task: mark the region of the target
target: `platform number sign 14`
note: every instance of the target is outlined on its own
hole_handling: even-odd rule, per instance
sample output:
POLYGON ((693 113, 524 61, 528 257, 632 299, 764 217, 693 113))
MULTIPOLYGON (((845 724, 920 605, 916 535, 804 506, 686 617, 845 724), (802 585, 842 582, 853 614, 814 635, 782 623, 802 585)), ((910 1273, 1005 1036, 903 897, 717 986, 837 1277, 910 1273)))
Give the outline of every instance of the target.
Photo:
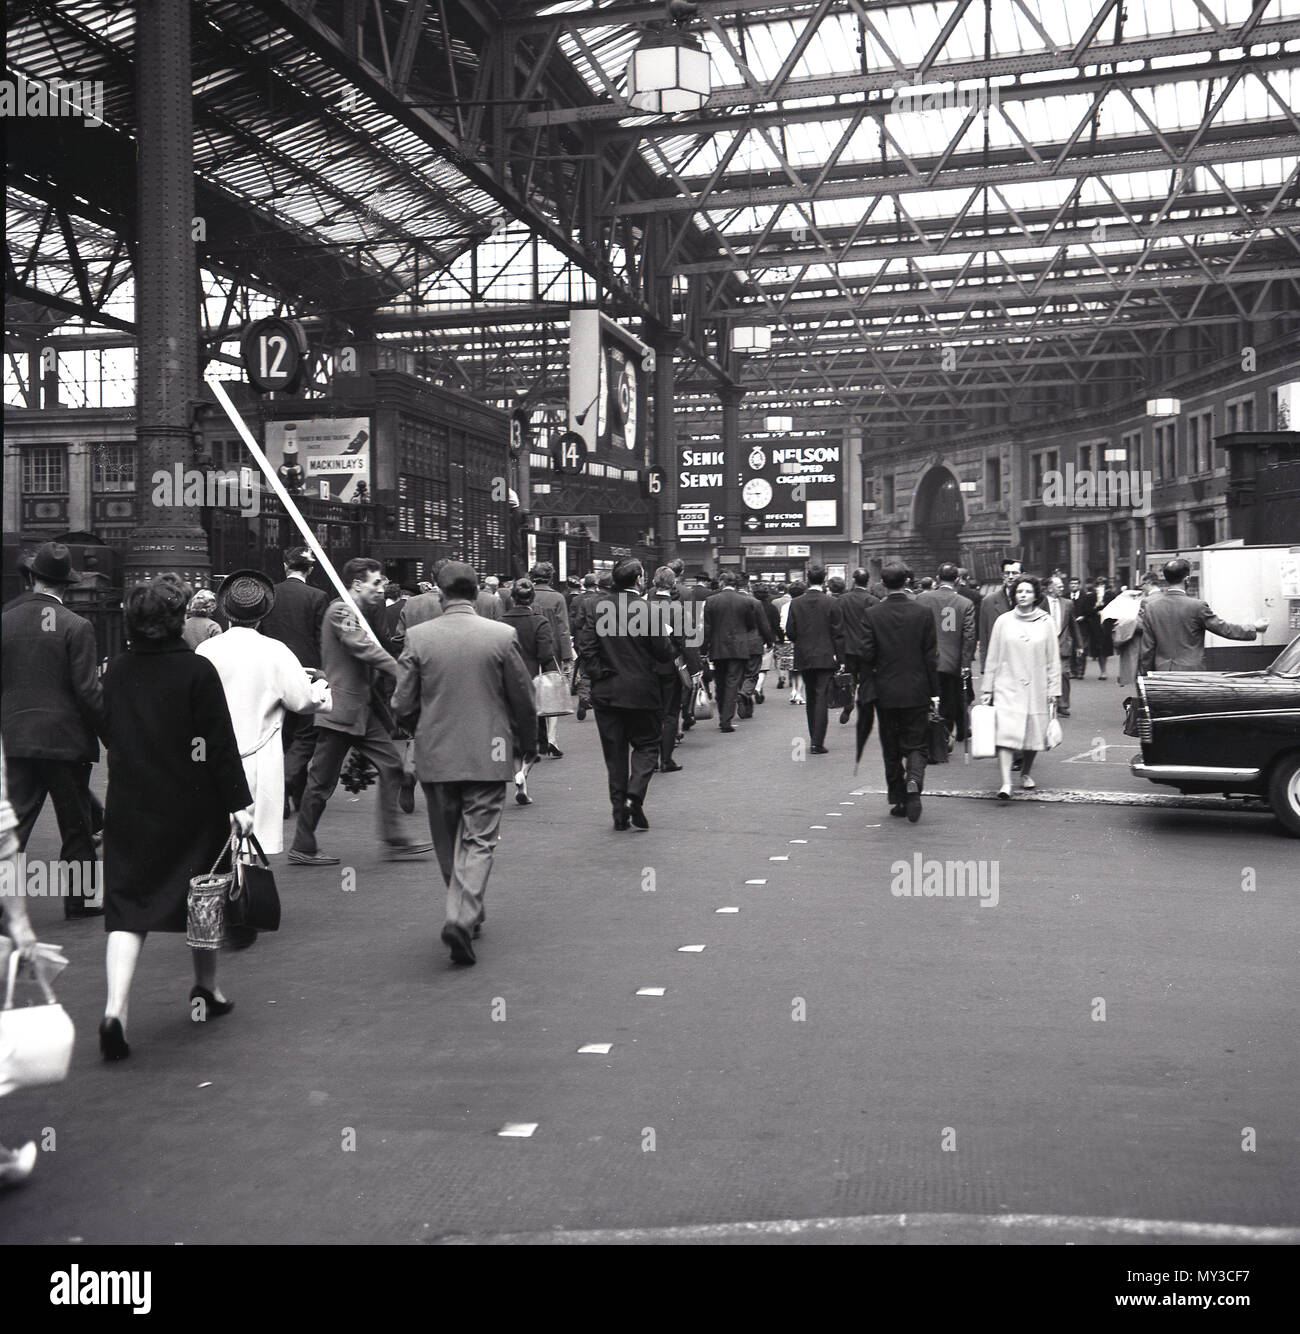
POLYGON ((587 460, 587 448, 585 439, 577 432, 567 431, 560 436, 553 447, 553 468, 558 473, 580 473, 585 469, 587 460))
POLYGON ((247 328, 241 339, 241 348, 245 370, 250 384, 261 392, 279 391, 292 392, 297 388, 303 371, 307 349, 305 334, 297 321, 273 317, 256 321, 247 328))

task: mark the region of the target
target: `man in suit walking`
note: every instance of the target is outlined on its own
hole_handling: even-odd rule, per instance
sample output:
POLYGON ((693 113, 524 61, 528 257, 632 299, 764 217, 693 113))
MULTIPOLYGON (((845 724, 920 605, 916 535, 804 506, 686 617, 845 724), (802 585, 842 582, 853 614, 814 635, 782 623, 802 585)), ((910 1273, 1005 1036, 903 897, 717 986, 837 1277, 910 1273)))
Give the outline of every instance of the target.
POLYGON ((824 587, 826 572, 823 566, 811 566, 808 571, 808 590, 791 603, 787 617, 786 636, 794 645, 794 671, 802 673, 806 691, 805 707, 813 754, 828 754, 825 742, 828 719, 829 687, 839 659, 845 650, 842 612, 839 601, 826 594, 824 587))
POLYGON ((86 904, 97 896, 98 877, 89 786, 92 764, 99 759, 98 737, 103 727, 103 694, 98 675, 95 637, 91 624, 62 604, 68 587, 80 580, 65 544, 44 543, 27 565, 33 587, 6 605, 0 618, 0 708, 10 798, 17 820, 18 851, 24 851, 47 795, 52 799, 61 837, 60 859, 68 880, 51 889, 62 894, 66 918, 99 915, 104 909, 86 904))
POLYGON ((739 575, 733 570, 723 570, 719 577, 720 590, 704 602, 704 633, 709 655, 715 673, 719 727, 723 733, 735 732, 733 721, 760 609, 756 601, 738 592, 739 575))
POLYGON ((315 830, 333 793, 349 750, 354 748, 374 764, 379 773, 378 828, 390 860, 401 860, 431 851, 433 843, 413 841, 402 829, 398 803, 402 780, 401 756, 375 705, 374 691, 381 680, 394 681, 397 674, 395 660, 361 627, 356 608, 369 618, 382 605, 384 583, 379 561, 358 556, 345 564, 341 579, 349 587, 350 600, 330 603, 322 628, 322 667, 333 697, 333 710, 315 715, 320 734, 308 776, 289 859, 293 864, 317 866, 338 864, 340 858, 319 853, 315 830))
POLYGON ((1076 653, 1082 650, 1083 636, 1075 617, 1073 603, 1066 593, 1064 579, 1059 575, 1053 575, 1046 583, 1046 609, 1056 629, 1061 666, 1061 693, 1058 699, 1057 712, 1060 717, 1070 717, 1071 675, 1076 653))
POLYGON ((484 921, 484 899, 498 837, 508 778, 513 774, 513 753, 533 759, 537 730, 533 685, 513 626, 476 614, 477 578, 470 565, 448 561, 437 574, 444 606, 441 616, 411 627, 399 665, 392 706, 399 721, 414 729, 417 773, 424 791, 440 870, 448 890, 441 938, 456 964, 475 964, 473 942, 484 921))
MULTIPOLYGON (((550 621, 557 650, 561 671, 571 672, 575 657, 567 603, 565 597, 553 587, 554 567, 548 562, 538 562, 530 572, 535 588, 534 607, 550 621)), ((552 716, 539 720, 539 752, 557 759, 563 757, 563 752, 557 747, 559 717, 552 716)))
POLYGON ((686 623, 685 608, 697 604, 686 604, 677 595, 677 576, 671 566, 664 566, 655 571, 652 588, 645 599, 655 613, 652 626, 669 635, 675 656, 669 661, 655 661, 653 667, 660 689, 661 729, 658 767, 660 772, 679 772, 683 767, 672 758, 677 740, 684 687, 678 664, 696 678, 702 671, 702 661, 698 649, 692 642, 691 626, 686 623))
POLYGON ((1000 589, 983 597, 979 609, 979 653, 982 676, 994 624, 999 616, 1014 608, 1013 589, 1022 572, 1022 565, 1019 559, 1005 558, 1001 564, 1003 584, 1000 589))
POLYGON ((966 740, 966 712, 965 683, 970 677, 976 638, 976 619, 974 604, 957 590, 958 566, 946 562, 938 569, 938 587, 922 591, 916 598, 917 605, 925 606, 935 618, 939 655, 939 710, 957 740, 966 740))
POLYGON ((660 749, 662 707, 660 686, 654 663, 671 662, 675 654, 669 637, 659 631, 649 605, 637 593, 645 572, 637 559, 623 559, 613 569, 613 594, 602 596, 580 628, 578 650, 583 671, 590 680, 595 717, 605 759, 614 827, 618 830, 649 828, 643 804, 660 749))
MULTIPOLYGON (((571 638, 575 644, 580 627, 600 597, 600 588, 597 574, 591 572, 583 577, 581 590, 573 600, 571 611, 571 638)), ((575 716, 580 723, 591 708, 590 684, 581 670, 580 664, 575 664, 574 679, 578 701, 575 716)), ((612 583, 605 586, 612 588, 612 583)))
POLYGON ((751 587, 739 585, 737 590, 756 604, 755 626, 750 637, 750 649, 737 698, 737 711, 742 718, 752 718, 759 678, 762 672, 762 661, 764 654, 774 641, 765 605, 751 587))
POLYGON ((853 582, 838 601, 843 623, 844 649, 844 664, 853 676, 855 697, 841 710, 840 723, 847 724, 851 717, 855 703, 860 707, 869 707, 872 701, 870 674, 865 671, 863 660, 865 644, 864 630, 866 612, 881 600, 869 591, 870 571, 860 567, 853 571, 853 582))
POLYGON ((1250 641, 1268 629, 1269 622, 1263 618, 1250 625, 1227 622, 1213 612, 1207 603, 1188 594, 1184 585, 1191 571, 1189 562, 1179 557, 1165 563, 1163 573, 1167 586, 1147 598, 1142 615, 1142 638, 1139 661, 1139 673, 1197 671, 1204 670, 1204 636, 1207 631, 1228 639, 1250 641))
POLYGON ((879 734, 883 753, 891 816, 905 816, 914 824, 921 818, 929 709, 939 704, 938 638, 934 614, 904 591, 911 573, 902 563, 890 562, 882 569, 882 581, 888 593, 884 601, 868 612, 866 622, 866 661, 874 674, 879 734))
MULTIPOLYGON (((316 562, 310 548, 300 545, 286 553, 284 564, 285 580, 276 585, 272 609, 259 625, 260 633, 287 644, 303 668, 319 669, 321 665, 321 628, 330 599, 326 593, 308 582, 316 562)), ((285 712, 281 741, 284 752, 285 816, 300 808, 310 764, 318 738, 315 715, 285 712)))

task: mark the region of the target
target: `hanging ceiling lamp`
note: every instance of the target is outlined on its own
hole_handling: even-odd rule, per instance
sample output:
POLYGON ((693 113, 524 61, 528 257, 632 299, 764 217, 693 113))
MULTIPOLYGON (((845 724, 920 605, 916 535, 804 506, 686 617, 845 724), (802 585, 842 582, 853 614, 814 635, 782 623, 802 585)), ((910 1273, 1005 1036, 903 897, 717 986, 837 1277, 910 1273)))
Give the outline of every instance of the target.
POLYGON ((699 6, 687 0, 668 0, 668 17, 658 31, 648 33, 633 52, 626 68, 627 98, 637 110, 652 114, 668 114, 698 110, 708 102, 711 92, 711 59, 696 39, 686 32, 685 27, 697 14, 699 6))

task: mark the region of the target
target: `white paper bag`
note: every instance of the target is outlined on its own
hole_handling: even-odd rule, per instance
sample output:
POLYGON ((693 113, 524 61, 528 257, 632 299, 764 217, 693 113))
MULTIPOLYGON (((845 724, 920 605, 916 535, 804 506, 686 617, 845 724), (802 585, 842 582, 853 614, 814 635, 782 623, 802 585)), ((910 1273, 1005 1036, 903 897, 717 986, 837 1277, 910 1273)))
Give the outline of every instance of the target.
POLYGON ((996 733, 995 710, 992 705, 976 704, 970 708, 970 756, 974 759, 993 758, 996 753, 995 739, 996 733))

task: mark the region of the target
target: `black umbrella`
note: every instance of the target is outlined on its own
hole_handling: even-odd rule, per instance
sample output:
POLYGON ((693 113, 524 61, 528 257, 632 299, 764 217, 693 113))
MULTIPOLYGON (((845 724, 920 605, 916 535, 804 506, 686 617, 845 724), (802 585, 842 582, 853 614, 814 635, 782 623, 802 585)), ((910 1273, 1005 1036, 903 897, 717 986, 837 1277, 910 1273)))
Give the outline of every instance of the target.
POLYGON ((856 776, 863 751, 872 731, 874 720, 874 702, 869 699, 865 700, 860 696, 864 693, 860 687, 857 703, 857 715, 855 727, 856 735, 856 747, 854 772, 856 776))

